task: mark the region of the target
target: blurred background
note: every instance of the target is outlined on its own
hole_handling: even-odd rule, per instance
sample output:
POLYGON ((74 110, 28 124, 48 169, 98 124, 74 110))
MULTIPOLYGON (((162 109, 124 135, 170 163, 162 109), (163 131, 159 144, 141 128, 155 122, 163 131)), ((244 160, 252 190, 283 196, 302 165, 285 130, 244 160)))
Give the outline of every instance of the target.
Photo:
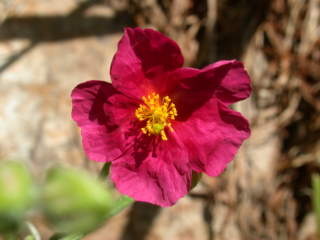
MULTIPOLYGON (((151 27, 163 32, 178 42, 184 55, 186 66, 202 67, 217 60, 235 58, 243 61, 252 79, 253 91, 251 98, 233 106, 249 118, 252 126, 252 136, 242 147, 235 160, 219 178, 204 177, 190 195, 182 199, 173 207, 164 209, 147 204, 136 203, 84 239, 101 240, 210 240, 315 239, 316 221, 312 205, 311 175, 320 171, 320 0, 116 0, 0 0, 0 159, 14 159, 24 162, 38 182, 42 181, 48 168, 58 164, 66 166, 75 166, 97 173, 102 165, 86 159, 82 149, 79 130, 71 119, 70 92, 75 85, 86 80, 98 79, 110 81, 109 66, 125 26, 151 27)), ((48 239, 53 230, 36 214, 32 220, 44 239, 48 239)))

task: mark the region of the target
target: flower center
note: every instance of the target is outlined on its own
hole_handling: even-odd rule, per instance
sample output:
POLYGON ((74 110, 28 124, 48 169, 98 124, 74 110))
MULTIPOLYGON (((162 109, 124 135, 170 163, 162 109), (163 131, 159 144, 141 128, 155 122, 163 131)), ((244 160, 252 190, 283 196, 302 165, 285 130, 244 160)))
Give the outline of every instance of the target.
POLYGON ((170 121, 175 119, 177 115, 177 111, 175 105, 171 100, 169 96, 166 96, 163 98, 161 100, 159 94, 153 93, 145 97, 144 95, 142 98, 144 104, 140 104, 138 108, 137 108, 135 112, 135 116, 141 121, 146 121, 146 126, 140 129, 141 131, 149 136, 154 135, 160 135, 162 140, 168 140, 165 131, 165 127, 168 127, 169 131, 173 131, 170 121))

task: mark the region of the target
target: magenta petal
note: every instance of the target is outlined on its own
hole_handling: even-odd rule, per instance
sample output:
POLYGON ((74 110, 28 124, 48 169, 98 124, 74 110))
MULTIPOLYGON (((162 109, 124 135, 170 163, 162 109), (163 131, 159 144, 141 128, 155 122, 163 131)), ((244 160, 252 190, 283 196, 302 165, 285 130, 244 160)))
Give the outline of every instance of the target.
POLYGON ((222 65, 232 62, 232 66, 226 75, 220 83, 218 88, 216 89, 215 94, 221 101, 228 105, 239 101, 245 99, 249 97, 251 92, 251 80, 242 63, 238 61, 233 60, 231 61, 220 61, 212 65, 210 65, 206 68, 215 68, 222 65))
POLYGON ((121 138, 119 131, 107 132, 105 126, 98 126, 91 125, 81 128, 82 142, 84 150, 89 159, 102 162, 109 162, 115 159, 120 156, 122 152, 120 147, 116 140, 121 138))
POLYGON ((72 118, 76 121, 79 126, 92 125, 98 125, 103 124, 108 122, 108 117, 104 111, 103 106, 106 100, 110 97, 118 93, 117 89, 114 89, 112 85, 104 81, 92 80, 80 84, 76 86, 73 90, 71 94, 72 102, 72 118))
POLYGON ((179 110, 179 120, 188 118, 195 110, 207 102, 210 98, 215 97, 219 98, 223 102, 228 105, 229 104, 243 99, 249 96, 251 91, 250 80, 241 63, 234 60, 228 61, 220 61, 208 66, 201 70, 190 68, 181 68, 171 73, 170 77, 173 79, 180 79, 179 84, 172 94, 172 97, 179 110))
POLYGON ((176 201, 188 193, 191 185, 191 169, 187 161, 187 153, 181 144, 173 137, 169 135, 169 140, 160 142, 156 145, 154 150, 151 150, 154 146, 151 141, 149 147, 143 145, 130 154, 126 154, 120 159, 112 163, 111 172, 112 179, 120 192, 129 196, 138 201, 142 201, 147 202, 165 207, 173 205, 176 201))
POLYGON ((81 128, 81 132, 84 149, 88 157, 92 160, 105 162, 107 161, 111 161, 121 155, 125 148, 126 144, 126 140, 123 129, 127 129, 133 117, 133 113, 136 106, 130 99, 121 94, 116 90, 109 83, 101 81, 88 81, 75 87, 71 94, 72 100, 72 117, 81 128))
POLYGON ((217 100, 213 98, 208 102, 196 111, 193 114, 187 121, 175 126, 175 130, 185 145, 185 147, 189 152, 190 160, 193 170, 200 172, 204 172, 211 176, 215 176, 219 175, 233 158, 244 140, 249 137, 250 131, 248 121, 239 113, 228 108, 217 100))
POLYGON ((111 68, 111 76, 113 86, 126 95, 139 98, 152 91, 161 92, 167 79, 165 73, 173 70, 182 66, 183 60, 180 49, 176 43, 167 37, 160 33, 151 29, 131 28, 126 28, 125 33, 119 43, 117 52, 113 60, 111 68))

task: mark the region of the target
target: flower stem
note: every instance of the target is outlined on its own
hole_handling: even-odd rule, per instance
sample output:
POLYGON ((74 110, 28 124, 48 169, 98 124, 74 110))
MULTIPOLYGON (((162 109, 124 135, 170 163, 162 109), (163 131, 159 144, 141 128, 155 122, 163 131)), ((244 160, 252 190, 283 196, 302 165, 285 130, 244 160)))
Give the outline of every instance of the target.
POLYGON ((103 180, 108 177, 111 164, 112 163, 109 162, 105 163, 100 172, 99 177, 103 180))
POLYGON ((113 207, 109 213, 107 215, 106 219, 108 219, 117 214, 134 202, 134 200, 133 199, 126 196, 121 196, 115 203, 113 207))
MULTIPOLYGON (((123 195, 117 200, 116 201, 111 210, 108 214, 107 213, 106 220, 117 214, 130 205, 134 200, 128 197, 123 195)), ((105 163, 100 172, 99 178, 104 179, 108 177, 111 164, 112 163, 109 162, 105 163)))

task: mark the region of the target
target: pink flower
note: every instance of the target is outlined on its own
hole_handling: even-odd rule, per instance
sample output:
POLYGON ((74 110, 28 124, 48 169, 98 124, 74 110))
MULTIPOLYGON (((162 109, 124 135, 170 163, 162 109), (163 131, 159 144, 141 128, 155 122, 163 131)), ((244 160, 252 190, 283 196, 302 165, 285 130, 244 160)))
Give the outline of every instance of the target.
POLYGON ((186 195, 190 189, 192 172, 203 172, 210 176, 218 176, 233 158, 241 144, 250 134, 249 124, 241 114, 229 108, 230 104, 247 98, 251 91, 249 76, 244 69, 242 63, 235 60, 219 61, 200 70, 192 68, 183 67, 183 57, 179 48, 175 42, 158 32, 150 29, 127 28, 118 46, 118 50, 114 57, 111 68, 111 74, 112 84, 102 81, 87 81, 76 86, 72 93, 72 117, 80 127, 84 149, 89 159, 104 162, 111 162, 111 178, 120 192, 140 201, 148 202, 162 206, 171 206, 180 198, 186 195))

